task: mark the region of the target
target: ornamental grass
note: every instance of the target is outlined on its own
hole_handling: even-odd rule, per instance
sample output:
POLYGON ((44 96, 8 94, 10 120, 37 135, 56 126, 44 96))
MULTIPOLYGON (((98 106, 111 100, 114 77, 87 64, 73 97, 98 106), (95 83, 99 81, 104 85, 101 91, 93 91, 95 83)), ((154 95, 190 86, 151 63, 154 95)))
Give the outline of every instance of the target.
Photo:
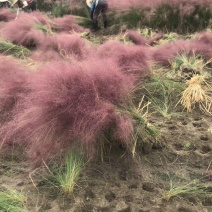
POLYGON ((6 8, 1 8, 0 11, 0 21, 7 22, 8 22, 15 19, 16 15, 17 14, 13 13, 10 9, 6 8))
POLYGON ((212 46, 201 41, 193 40, 179 40, 171 43, 158 46, 157 45, 153 51, 152 58, 152 60, 155 62, 162 65, 166 66, 170 66, 170 60, 171 60, 175 57, 180 54, 183 54, 187 56, 190 56, 194 54, 196 55, 200 55, 206 60, 210 60, 212 56, 212 52, 211 50, 212 46))
MULTIPOLYGON (((58 156, 75 142, 77 142, 88 150, 88 155, 93 156, 98 139, 107 129, 112 127, 115 131, 117 125, 125 118, 116 112, 116 105, 126 104, 126 99, 128 94, 132 88, 132 83, 130 79, 121 72, 119 67, 112 61, 106 60, 100 60, 98 61, 91 60, 73 65, 64 61, 58 62, 53 62, 44 66, 30 77, 30 83, 26 86, 31 92, 25 95, 19 105, 19 110, 16 110, 14 117, 1 129, 1 133, 4 137, 2 140, 6 143, 13 142, 27 146, 28 152, 34 163, 39 162, 43 159, 46 161, 55 156, 58 156)), ((123 129, 117 126, 120 135, 127 129, 123 129)), ((128 138, 131 132, 128 131, 128 138)), ((131 122, 130 118, 128 121, 131 122)))
POLYGON ((7 55, 13 55, 15 57, 22 59, 24 59, 30 55, 30 50, 24 47, 25 46, 16 45, 8 41, 0 39, 0 53, 7 55))
POLYGON ((211 83, 207 82, 207 79, 205 75, 194 75, 191 79, 186 82, 187 88, 182 92, 182 96, 179 102, 180 102, 185 109, 189 112, 191 112, 197 104, 198 104, 201 110, 207 113, 212 114, 211 108, 212 102, 212 90, 211 83))
POLYGON ((97 52, 97 57, 102 58, 114 58, 114 59, 117 64, 126 75, 133 78, 133 80, 137 80, 141 77, 144 77, 149 75, 150 74, 149 67, 150 55, 150 51, 149 47, 137 46, 130 44, 125 44, 119 41, 113 40, 115 41, 111 40, 104 43, 104 44, 100 46, 97 52))
POLYGON ((18 21, 14 20, 6 23, 1 27, 1 34, 2 38, 11 42, 17 45, 21 45, 25 47, 32 48, 37 47, 41 42, 42 44, 45 35, 44 34, 41 30, 36 29, 34 25, 39 22, 34 17, 29 14, 20 14, 20 17, 18 17, 18 21))
POLYGON ((52 19, 52 23, 51 25, 52 29, 58 33, 62 32, 71 33, 75 32, 80 33, 84 32, 84 28, 80 26, 76 23, 76 20, 74 16, 72 15, 66 15, 62 17, 54 18, 52 19))
POLYGON ((28 84, 28 79, 29 75, 27 72, 28 68, 27 68, 19 61, 12 57, 6 56, 0 56, 0 118, 1 116, 0 123, 0 138, 1 142, 0 145, 0 149, 4 144, 8 144, 12 142, 11 135, 14 140, 16 138, 13 136, 13 128, 10 122, 13 121, 15 116, 18 111, 21 112, 22 108, 20 108, 23 98, 29 93, 27 82, 28 84))
POLYGON ((28 212, 26 205, 27 202, 27 198, 23 193, 18 191, 14 189, 8 188, 1 188, 0 193, 0 211, 5 212, 28 212))

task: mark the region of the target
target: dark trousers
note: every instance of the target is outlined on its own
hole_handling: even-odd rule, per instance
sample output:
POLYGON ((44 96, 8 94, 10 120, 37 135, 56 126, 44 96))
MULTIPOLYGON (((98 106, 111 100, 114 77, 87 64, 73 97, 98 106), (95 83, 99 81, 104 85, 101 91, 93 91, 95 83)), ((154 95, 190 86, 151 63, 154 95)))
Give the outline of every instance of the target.
POLYGON ((26 12, 35 11, 37 9, 36 2, 35 0, 34 0, 25 7, 22 9, 26 12))
POLYGON ((98 18, 99 14, 100 16, 100 13, 103 19, 103 21, 107 21, 107 17, 106 13, 108 8, 108 4, 106 3, 99 3, 96 7, 93 14, 93 21, 96 22, 98 18))

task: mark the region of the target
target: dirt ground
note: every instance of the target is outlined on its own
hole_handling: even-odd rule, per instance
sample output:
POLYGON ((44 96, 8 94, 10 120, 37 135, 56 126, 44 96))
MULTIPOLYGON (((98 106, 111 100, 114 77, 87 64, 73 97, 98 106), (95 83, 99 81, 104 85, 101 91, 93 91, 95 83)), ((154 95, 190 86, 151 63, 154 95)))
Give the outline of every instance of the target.
POLYGON ((144 150, 139 157, 138 164, 135 164, 122 148, 111 151, 110 156, 106 155, 103 162, 98 159, 87 164, 80 178, 73 194, 68 197, 62 194, 52 186, 48 186, 45 182, 39 175, 40 170, 30 167, 22 151, 14 148, 12 154, 2 154, 0 165, 0 187, 8 187, 16 189, 22 192, 27 196, 27 207, 30 212, 42 211, 55 212, 171 212, 208 212, 212 211, 212 163, 212 134, 209 129, 211 126, 211 117, 205 115, 198 111, 190 113, 184 112, 169 121, 162 117, 156 116, 150 119, 151 123, 158 127, 162 134, 162 141, 163 145, 153 145, 150 150, 144 150), (198 182, 198 188, 205 187, 205 194, 200 194, 196 191, 184 192, 181 194, 171 193, 169 197, 165 196, 165 191, 169 191, 171 185, 179 191, 185 184, 190 190, 197 185, 190 182, 198 182))

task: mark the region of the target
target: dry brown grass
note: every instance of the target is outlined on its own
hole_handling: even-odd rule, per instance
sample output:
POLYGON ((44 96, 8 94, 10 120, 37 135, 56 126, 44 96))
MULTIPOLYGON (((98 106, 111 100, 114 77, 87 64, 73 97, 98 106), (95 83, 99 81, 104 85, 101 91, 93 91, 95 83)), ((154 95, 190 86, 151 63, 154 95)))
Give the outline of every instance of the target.
POLYGON ((212 114, 211 110, 212 98, 212 87, 206 79, 206 75, 194 75, 191 79, 186 81, 187 88, 182 92, 182 96, 179 102, 183 105, 183 107, 187 109, 188 113, 189 111, 190 113, 197 103, 198 104, 201 110, 207 113, 212 114))

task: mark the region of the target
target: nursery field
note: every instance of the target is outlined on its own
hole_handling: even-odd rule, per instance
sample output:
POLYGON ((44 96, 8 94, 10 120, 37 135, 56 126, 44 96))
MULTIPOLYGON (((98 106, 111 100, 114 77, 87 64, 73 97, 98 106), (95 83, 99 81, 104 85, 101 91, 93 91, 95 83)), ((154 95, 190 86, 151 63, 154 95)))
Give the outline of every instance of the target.
POLYGON ((46 174, 45 166, 36 169, 30 168, 28 163, 23 156, 23 151, 15 149, 12 154, 6 155, 2 154, 0 168, 1 178, 1 187, 15 189, 22 195, 20 203, 16 202, 15 207, 22 204, 28 209, 12 210, 8 211, 53 211, 51 212, 68 211, 79 212, 84 211, 151 211, 151 212, 158 211, 186 211, 190 212, 197 211, 211 211, 212 207, 211 198, 211 133, 207 130, 210 125, 209 118, 196 113, 192 115, 182 114, 182 117, 173 119, 169 121, 161 117, 154 116, 151 120, 162 132, 164 136, 163 141, 165 143, 163 148, 154 147, 149 154, 142 153, 139 163, 135 168, 132 164, 131 159, 125 155, 125 152, 118 149, 113 151, 103 162, 100 160, 93 161, 86 166, 80 177, 72 195, 68 195, 61 193, 59 189, 50 184, 45 178, 46 174))
MULTIPOLYGON (((111 0, 114 11, 109 11, 109 25, 107 29, 102 29, 102 22, 98 32, 92 33, 88 9, 82 8, 68 11, 66 7, 59 5, 50 5, 52 13, 40 10, 30 13, 21 12, 17 14, 14 8, 0 8, 0 212, 171 212, 212 212, 212 72, 212 8, 208 6, 208 1, 202 1, 199 7, 181 2, 188 9, 184 17, 174 7, 179 22, 171 24, 170 12, 163 16, 157 16, 157 8, 152 6, 148 0, 148 11, 153 15, 146 21, 137 21, 140 16, 144 19, 145 15, 134 8, 127 12, 125 8, 131 6, 123 3, 123 12, 115 13, 117 5, 111 0)), ((166 5, 158 8, 165 13, 171 9, 166 5)), ((40 7, 44 1, 38 1, 40 7)))

